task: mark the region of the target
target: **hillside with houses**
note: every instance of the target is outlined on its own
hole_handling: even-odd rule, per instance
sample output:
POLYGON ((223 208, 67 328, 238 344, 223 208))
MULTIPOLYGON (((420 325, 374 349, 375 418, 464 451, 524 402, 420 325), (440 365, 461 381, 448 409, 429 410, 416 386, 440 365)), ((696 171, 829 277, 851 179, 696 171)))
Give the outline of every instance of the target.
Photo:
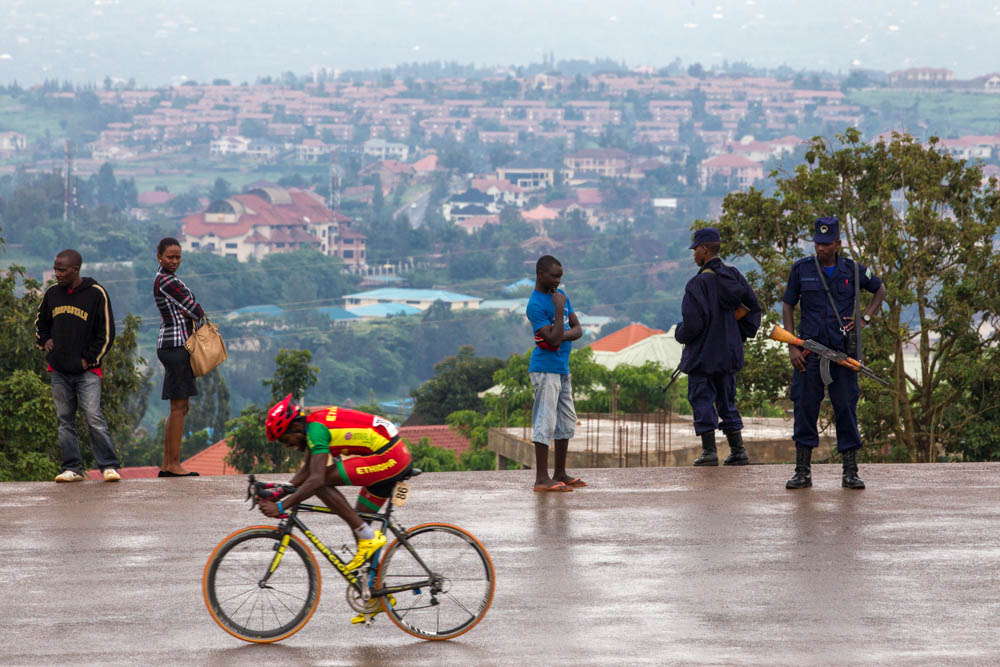
POLYGON ((419 77, 391 72, 290 76, 238 85, 222 80, 145 89, 109 79, 96 87, 51 83, 0 88, 0 214, 6 243, 0 263, 27 265, 29 275, 45 281, 53 252, 76 245, 112 295, 117 315, 138 314, 140 346, 148 345, 158 323, 148 292, 151 246, 162 236, 177 236, 185 254, 185 278, 198 294, 211 294, 210 309, 231 340, 230 384, 236 408, 262 398, 259 363, 283 348, 310 349, 328 382, 320 386, 329 400, 399 400, 433 374, 434 364, 468 344, 481 353, 503 357, 526 350, 523 310, 538 255, 555 253, 567 267, 565 285, 590 341, 636 322, 666 331, 677 322, 682 289, 693 268, 687 247, 693 220, 716 217, 728 193, 772 187, 771 175, 802 164, 807 140, 858 128, 870 143, 904 132, 981 166, 984 179, 1000 174, 1000 75, 958 81, 948 70, 920 68, 889 73, 853 72, 847 76, 795 72, 597 67, 569 74, 551 62, 547 69, 502 68, 456 76, 419 77))

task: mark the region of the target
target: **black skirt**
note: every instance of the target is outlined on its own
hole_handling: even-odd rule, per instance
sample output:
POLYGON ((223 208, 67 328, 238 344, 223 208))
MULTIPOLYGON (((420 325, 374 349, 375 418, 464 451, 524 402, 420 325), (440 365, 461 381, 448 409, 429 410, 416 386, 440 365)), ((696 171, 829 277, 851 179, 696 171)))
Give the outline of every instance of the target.
POLYGON ((161 399, 166 400, 187 398, 198 394, 194 375, 191 366, 189 353, 184 346, 177 347, 161 348, 157 350, 157 356, 164 368, 164 380, 161 399))

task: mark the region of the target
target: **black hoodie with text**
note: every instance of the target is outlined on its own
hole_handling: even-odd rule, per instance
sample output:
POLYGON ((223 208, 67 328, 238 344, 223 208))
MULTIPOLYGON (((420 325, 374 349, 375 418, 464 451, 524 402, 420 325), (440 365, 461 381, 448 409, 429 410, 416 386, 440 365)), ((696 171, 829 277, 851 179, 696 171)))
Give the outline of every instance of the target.
POLYGON ((104 288, 91 277, 83 277, 80 284, 73 290, 57 284, 47 289, 39 306, 36 321, 36 344, 41 350, 50 338, 53 342, 53 349, 45 355, 51 369, 66 374, 79 374, 91 369, 98 369, 115 338, 115 325, 110 301, 104 288), (88 366, 84 367, 81 359, 86 360, 88 366))

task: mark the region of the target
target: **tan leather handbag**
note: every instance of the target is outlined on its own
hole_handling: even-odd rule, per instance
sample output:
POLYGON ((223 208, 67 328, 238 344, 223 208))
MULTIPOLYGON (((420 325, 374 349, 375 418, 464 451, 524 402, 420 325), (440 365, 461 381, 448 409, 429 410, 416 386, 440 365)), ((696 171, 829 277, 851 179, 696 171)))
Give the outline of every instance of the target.
POLYGON ((193 374, 197 377, 206 375, 228 358, 226 347, 216 325, 212 324, 206 316, 203 322, 185 342, 185 347, 189 352, 193 374))

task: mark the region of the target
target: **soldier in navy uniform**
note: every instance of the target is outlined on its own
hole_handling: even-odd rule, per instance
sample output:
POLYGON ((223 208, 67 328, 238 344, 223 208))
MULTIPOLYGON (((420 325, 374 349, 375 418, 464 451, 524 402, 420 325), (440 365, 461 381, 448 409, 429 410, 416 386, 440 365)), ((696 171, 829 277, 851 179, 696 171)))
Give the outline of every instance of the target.
POLYGON ((682 322, 675 327, 675 338, 685 346, 678 369, 688 374, 688 399, 692 407, 694 431, 702 439, 702 452, 694 466, 718 466, 718 458, 715 439, 717 428, 726 433, 731 455, 725 459, 724 465, 746 465, 749 461, 742 438, 743 423, 736 404, 736 374, 744 365, 743 341, 755 335, 760 325, 762 311, 756 296, 744 277, 735 267, 727 266, 717 257, 721 246, 721 236, 715 227, 696 230, 690 248, 700 272, 687 283, 682 303, 682 322), (743 311, 738 319, 736 312, 742 307, 743 311))
MULTIPOLYGON (((783 326, 793 332, 795 305, 800 304, 801 317, 798 332, 800 338, 814 340, 832 349, 856 356, 856 350, 848 350, 848 333, 857 328, 857 337, 880 307, 886 293, 885 284, 867 267, 858 264, 859 287, 874 295, 858 323, 854 321, 855 303, 855 262, 842 256, 838 218, 823 217, 815 220, 814 240, 816 255, 801 259, 793 265, 782 301, 783 326)), ((856 412, 860 392, 857 372, 834 363, 829 364, 833 382, 825 387, 820 373, 820 357, 791 344, 788 352, 794 369, 790 395, 794 405, 794 440, 796 447, 795 476, 786 483, 786 489, 811 488, 811 455, 818 442, 817 420, 825 388, 833 406, 838 450, 843 456, 843 488, 864 489, 864 482, 858 477, 857 452, 862 447, 856 412)))

